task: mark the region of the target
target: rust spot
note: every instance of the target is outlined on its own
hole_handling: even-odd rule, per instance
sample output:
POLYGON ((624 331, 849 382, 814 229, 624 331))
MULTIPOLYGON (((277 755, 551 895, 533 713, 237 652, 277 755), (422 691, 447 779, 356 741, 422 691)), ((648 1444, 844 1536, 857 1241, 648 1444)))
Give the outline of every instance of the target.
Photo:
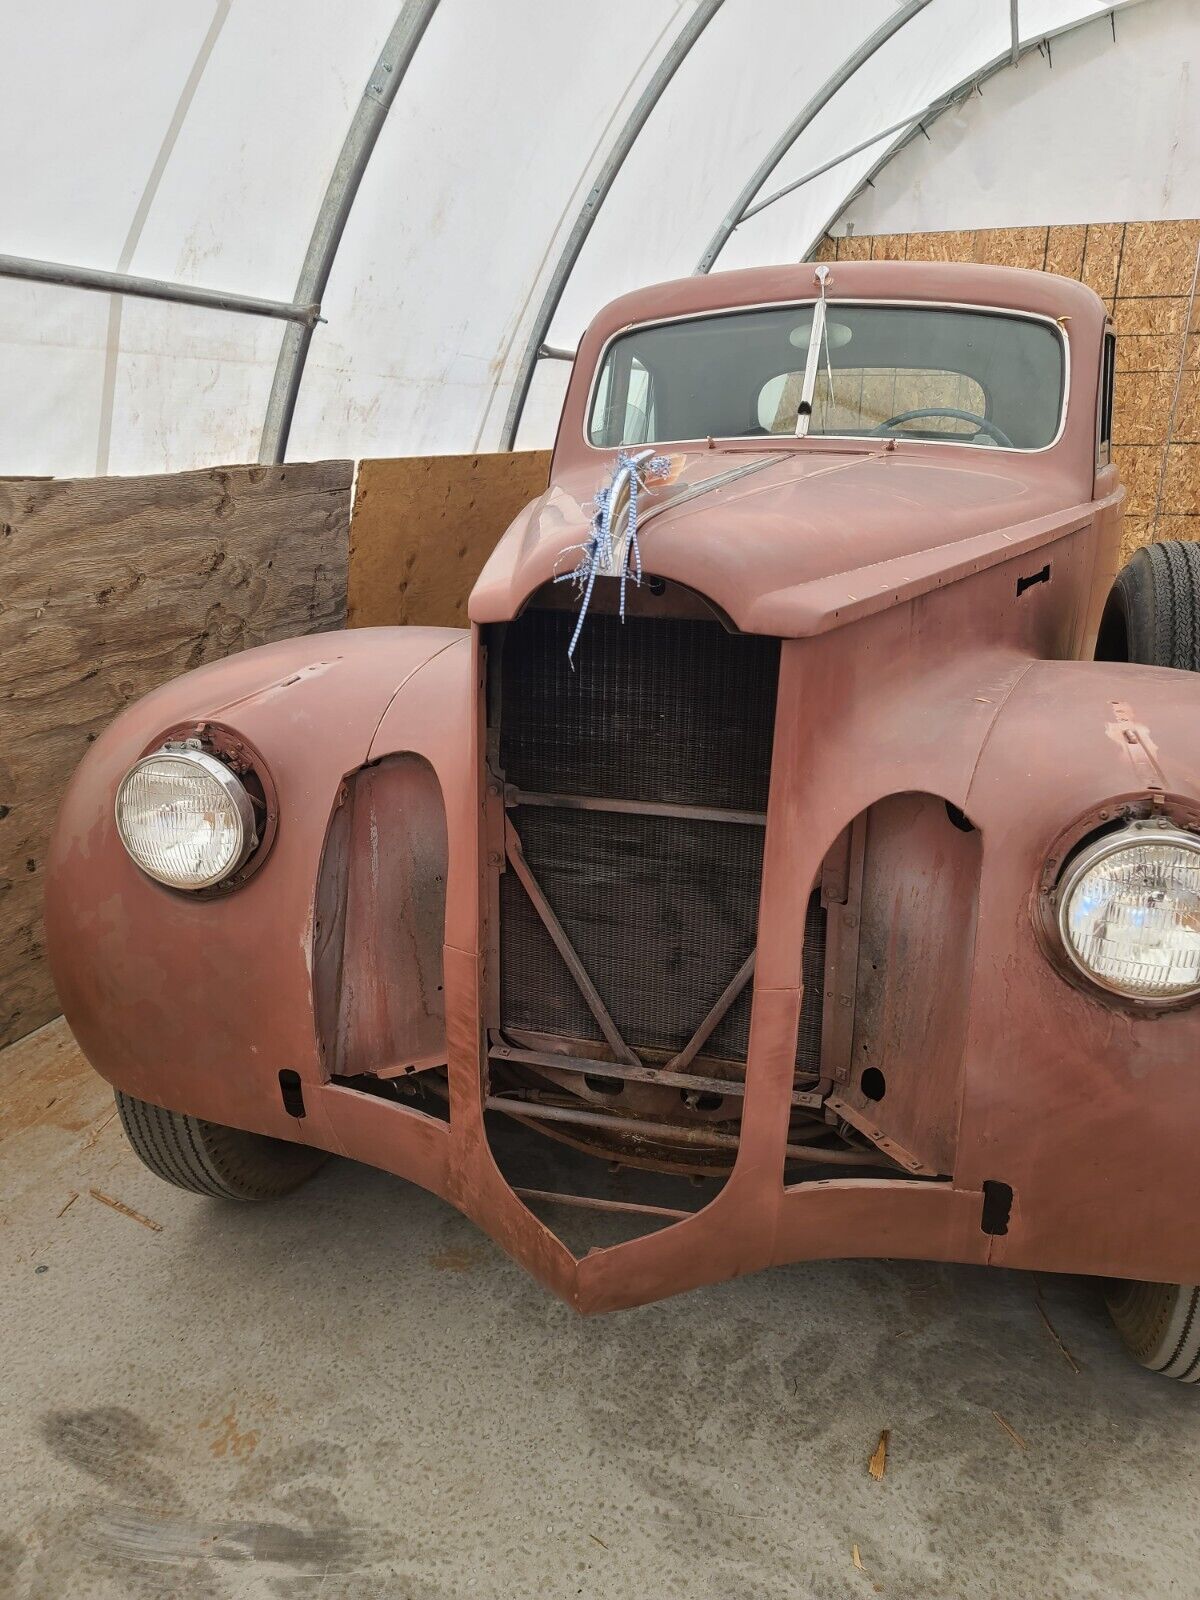
POLYGON ((259 1436, 256 1430, 239 1431, 236 1414, 232 1409, 220 1419, 219 1424, 203 1422, 201 1428, 219 1427, 219 1431, 210 1444, 210 1453, 216 1458, 244 1459, 252 1455, 259 1443, 259 1436))

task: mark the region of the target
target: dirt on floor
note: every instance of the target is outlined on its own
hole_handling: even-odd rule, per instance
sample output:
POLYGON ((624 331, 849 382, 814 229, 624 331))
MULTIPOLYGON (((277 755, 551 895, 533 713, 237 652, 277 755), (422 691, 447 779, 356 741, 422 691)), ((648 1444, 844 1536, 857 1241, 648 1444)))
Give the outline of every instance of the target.
MULTIPOLYGON (((893 1261, 798 1264, 624 1314, 584 1322, 552 1299, 459 1215, 431 1196, 379 1172, 334 1160, 289 1201, 260 1206, 216 1203, 168 1187, 142 1168, 127 1148, 108 1093, 57 1022, 0 1056, 0 1244, 5 1344, 0 1406, 6 1476, 0 1518, 0 1595, 30 1600, 478 1600, 856 1600, 881 1594, 900 1600, 1142 1600, 1199 1595, 1200 1394, 1146 1374, 1123 1355, 1092 1282, 893 1261)), ((573 1247, 609 1242, 613 1219, 574 1211, 573 1247)))

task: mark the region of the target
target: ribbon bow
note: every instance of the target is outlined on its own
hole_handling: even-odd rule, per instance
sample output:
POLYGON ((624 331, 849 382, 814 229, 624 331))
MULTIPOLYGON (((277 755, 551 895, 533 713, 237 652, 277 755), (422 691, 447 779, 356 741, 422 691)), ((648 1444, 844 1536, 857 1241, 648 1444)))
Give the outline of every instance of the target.
POLYGON ((672 459, 648 449, 632 455, 618 450, 609 483, 597 491, 592 503, 592 520, 588 539, 561 551, 559 560, 577 550, 581 557, 572 571, 556 575, 554 582, 574 581, 581 598, 577 620, 567 653, 571 661, 584 624, 596 579, 600 574, 620 577, 619 615, 625 621, 625 590, 632 556, 634 584, 641 586, 642 568, 637 529, 639 493, 651 483, 668 477, 672 470, 672 459), (627 499, 627 513, 622 524, 621 512, 627 499))

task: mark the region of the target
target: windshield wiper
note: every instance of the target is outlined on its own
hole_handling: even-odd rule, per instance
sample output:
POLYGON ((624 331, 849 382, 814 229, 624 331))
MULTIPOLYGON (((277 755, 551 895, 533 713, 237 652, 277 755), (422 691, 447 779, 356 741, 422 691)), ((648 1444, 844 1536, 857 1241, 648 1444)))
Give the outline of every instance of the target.
POLYGON ((829 266, 822 264, 816 268, 816 277, 820 287, 820 297, 814 305, 802 390, 795 429, 795 438, 805 438, 809 431, 822 344, 825 344, 825 357, 829 383, 829 401, 833 403, 832 373, 826 331, 826 283, 829 276, 829 266))

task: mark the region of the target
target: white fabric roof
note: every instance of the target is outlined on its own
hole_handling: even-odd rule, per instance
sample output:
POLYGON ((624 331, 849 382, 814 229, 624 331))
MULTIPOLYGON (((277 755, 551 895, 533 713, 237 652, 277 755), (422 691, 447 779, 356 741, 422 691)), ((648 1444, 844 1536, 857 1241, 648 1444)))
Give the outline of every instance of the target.
MULTIPOLYGON (((496 449, 544 294, 583 203, 642 93, 700 6, 714 11, 654 106, 600 207, 548 328, 548 343, 570 348, 599 304, 634 285, 693 272, 721 219, 778 136, 866 38, 901 13, 913 12, 815 117, 765 182, 765 195, 935 103, 1010 54, 1010 0, 849 0, 462 0, 172 0, 50 0, 5 10, 0 128, 0 253, 291 302, 347 134, 370 84, 372 105, 391 87, 374 66, 397 27, 429 14, 366 167, 331 267, 287 445, 291 457, 496 449)), ((0 473, 152 472, 256 457, 285 327, 280 320, 0 276, 0 473)), ((902 129, 838 164, 739 227, 718 256, 718 268, 800 258, 903 135, 902 129)), ((1089 0, 1018 0, 1019 38, 1027 45, 1115 9, 1089 0)), ((560 361, 538 362, 518 439, 531 446, 551 437, 567 366, 560 361)), ((1020 213, 1040 173, 1022 170, 1001 205, 1020 213)), ((1181 0, 1141 0, 1148 15, 1181 0)))

